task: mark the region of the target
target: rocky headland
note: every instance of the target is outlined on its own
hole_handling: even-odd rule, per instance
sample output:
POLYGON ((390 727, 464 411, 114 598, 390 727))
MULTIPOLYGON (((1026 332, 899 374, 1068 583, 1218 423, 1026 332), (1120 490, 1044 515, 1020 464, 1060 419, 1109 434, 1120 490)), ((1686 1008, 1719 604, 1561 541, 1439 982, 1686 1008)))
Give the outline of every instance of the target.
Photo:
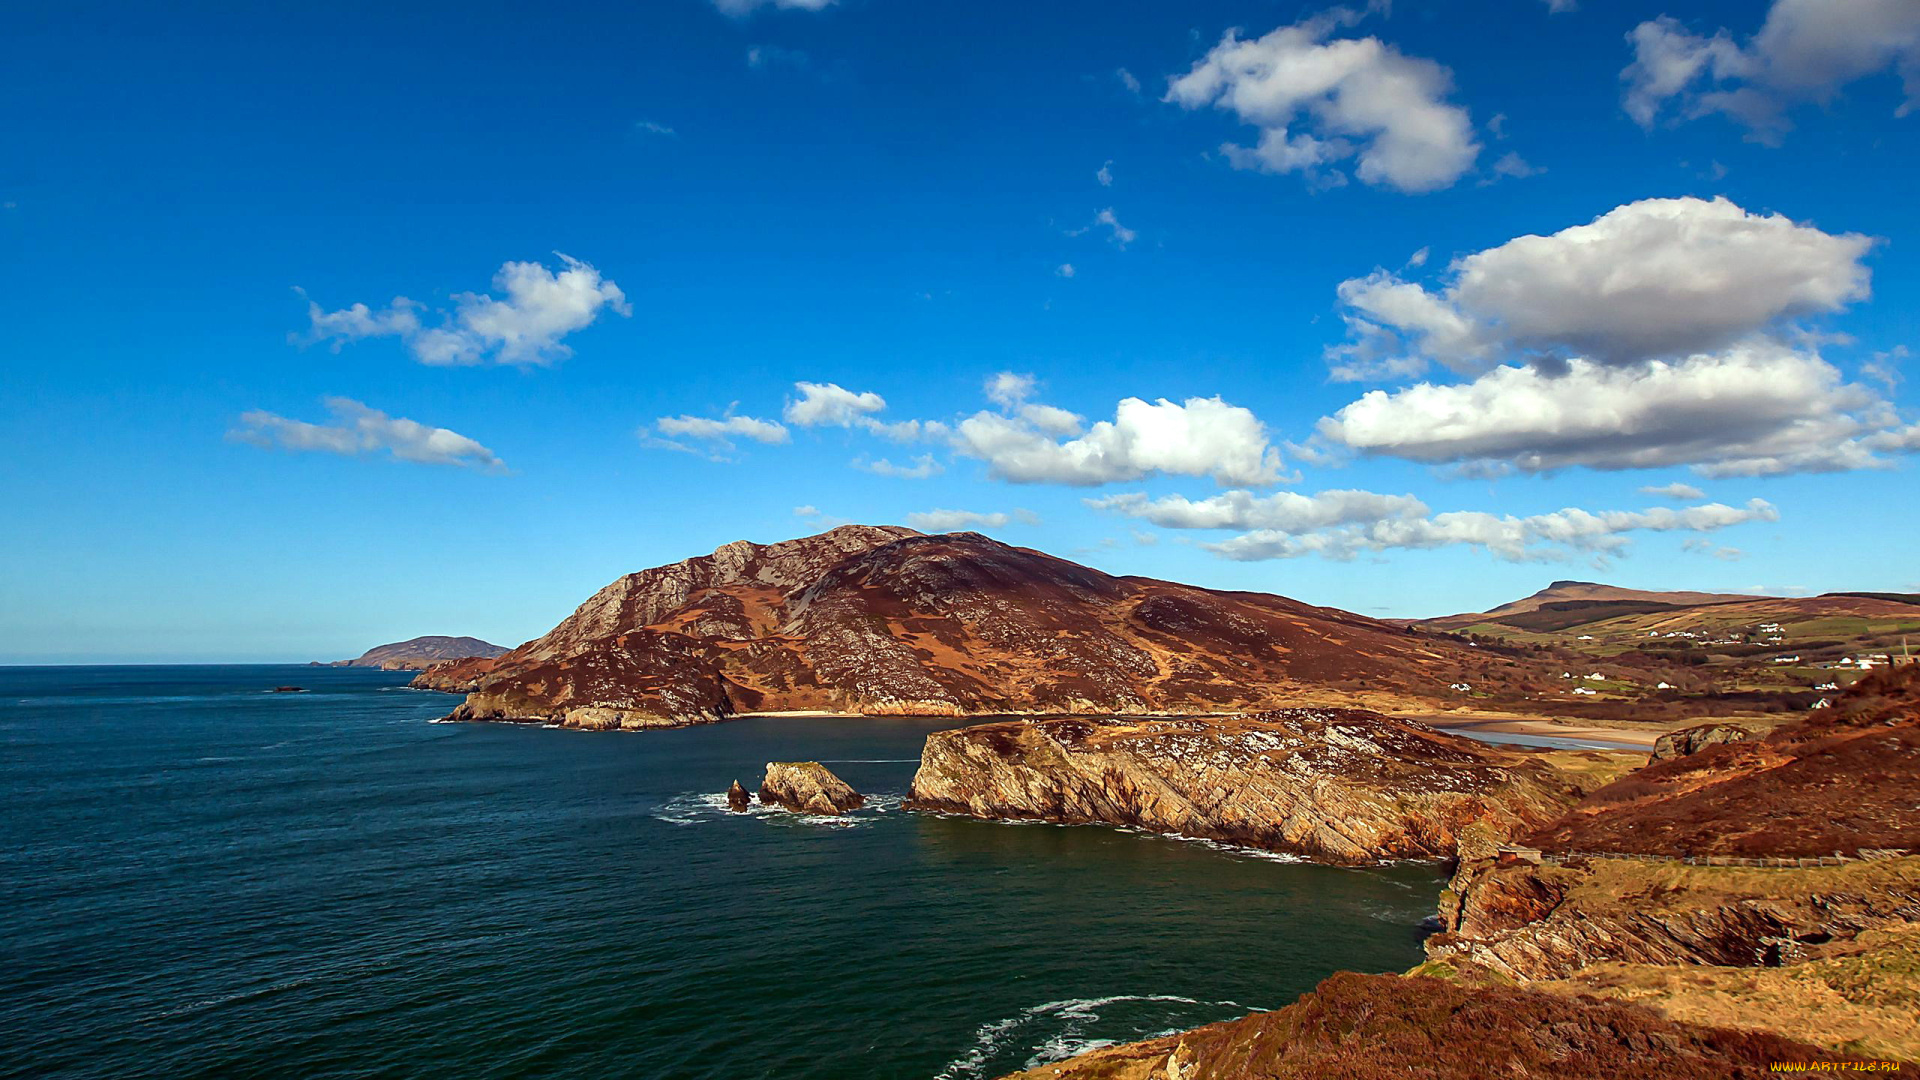
POLYGON ((1520 651, 1469 647, 1465 642, 1272 595, 1210 590, 1150 579, 1118 577, 973 533, 924 535, 899 527, 846 526, 815 536, 771 544, 731 543, 708 555, 627 575, 602 589, 552 631, 498 657, 438 664, 415 680, 415 686, 467 694, 456 719, 542 722, 585 728, 649 728, 713 722, 746 712, 813 711, 936 716, 1213 713, 1324 703, 1451 703, 1467 692, 1519 702, 1554 676, 1520 651))
POLYGON ((1442 931, 1426 939, 1427 961, 1407 977, 1338 975, 1288 1008, 1165 1038, 1101 1050, 1021 1074, 1023 1080, 1180 1080, 1341 1075, 1483 1076, 1487 1074, 1609 1076, 1650 1071, 1673 1075, 1758 1076, 1774 1061, 1920 1061, 1920 840, 1913 815, 1920 812, 1920 665, 1907 665, 1865 678, 1829 708, 1756 739, 1702 744, 1595 787, 1547 826, 1527 832, 1467 831, 1438 911, 1442 931))
POLYGON ((505 654, 508 649, 473 637, 422 636, 405 641, 376 646, 355 659, 338 661, 326 666, 343 667, 370 667, 385 670, 427 670, 438 664, 471 659, 485 660, 505 654))
POLYGON ((1452 857, 1468 830, 1507 836, 1531 833, 1559 818, 1580 796, 1576 783, 1534 759, 1406 721, 1353 709, 1292 709, 1209 718, 1021 719, 934 733, 927 739, 907 807, 987 818, 1106 824, 1219 840, 1336 863, 1360 863, 1384 859, 1452 857))

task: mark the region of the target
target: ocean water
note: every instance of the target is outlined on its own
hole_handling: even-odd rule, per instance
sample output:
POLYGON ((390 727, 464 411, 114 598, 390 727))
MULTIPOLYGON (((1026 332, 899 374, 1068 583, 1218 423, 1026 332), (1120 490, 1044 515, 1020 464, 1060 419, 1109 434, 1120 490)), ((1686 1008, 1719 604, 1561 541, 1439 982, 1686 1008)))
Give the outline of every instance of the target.
POLYGON ((1433 910, 1440 872, 1432 866, 1332 869, 1100 827, 995 824, 900 812, 924 734, 952 721, 757 719, 692 729, 628 734, 434 722, 456 699, 404 688, 405 673, 256 667, 0 668, 0 1077, 575 1077, 973 1080, 1084 1049, 1283 1005, 1334 970, 1399 971, 1419 962, 1417 922, 1433 910), (754 787, 767 760, 821 759, 877 804, 845 821, 725 812, 720 794, 735 777, 754 787), (305 685, 309 694, 267 694, 277 684, 305 685))

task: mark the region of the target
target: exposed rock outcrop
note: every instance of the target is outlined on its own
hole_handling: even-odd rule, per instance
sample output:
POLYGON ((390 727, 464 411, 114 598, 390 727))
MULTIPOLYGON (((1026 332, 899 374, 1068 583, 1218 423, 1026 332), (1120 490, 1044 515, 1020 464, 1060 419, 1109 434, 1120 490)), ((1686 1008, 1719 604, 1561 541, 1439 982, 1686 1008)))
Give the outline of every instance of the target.
POLYGON ((826 815, 839 815, 863 806, 865 798, 818 762, 776 762, 767 764, 765 777, 759 791, 760 800, 764 803, 782 807, 793 812, 826 815))
POLYGON ((1852 938, 1867 930, 1920 921, 1920 858, 1909 857, 1804 869, 1699 867, 1669 862, 1605 859, 1555 866, 1501 866, 1485 859, 1461 864, 1441 902, 1442 932, 1425 942, 1429 959, 1457 968, 1471 968, 1515 980, 1558 979, 1600 962, 1670 965, 1774 966, 1799 959, 1807 946, 1852 938))
POLYGON ((1559 816, 1576 796, 1553 772, 1517 754, 1365 711, 1292 709, 1245 716, 1198 718, 1013 720, 936 733, 927 739, 907 807, 994 818, 1135 826, 1159 832, 1215 839, 1339 863, 1452 856, 1468 829, 1504 836, 1528 832, 1559 816))
POLYGON ((727 797, 730 811, 743 812, 749 809, 751 801, 751 795, 745 787, 736 778, 727 793, 727 797))
POLYGON ((1147 1041, 1107 1048, 1017 1074, 1007 1080, 1312 1080, 1328 1077, 1412 1077, 1446 1080, 1500 1076, 1603 1080, 1643 1074, 1704 1080, 1766 1077, 1773 1062, 1813 1062, 1831 1056, 1815 1046, 1770 1033, 1716 1028, 1668 1020, 1636 1005, 1576 999, 1518 988, 1468 988, 1437 979, 1339 973, 1285 1008, 1147 1041))
POLYGON ((628 575, 601 590, 552 631, 496 659, 449 662, 420 675, 415 686, 470 694, 457 718, 536 721, 583 727, 652 727, 711 722, 749 711, 810 710, 906 715, 1213 713, 1303 703, 1429 702, 1450 697, 1452 683, 1469 682, 1479 693, 1516 699, 1551 678, 1534 660, 1271 595, 1214 591, 1147 579, 1117 577, 972 533, 926 536, 898 527, 846 526, 815 536, 766 545, 736 542, 705 556, 628 575))
POLYGON ((1744 741, 1753 738, 1753 733, 1735 724, 1714 723, 1695 726, 1661 735, 1655 742, 1650 760, 1661 761, 1692 755, 1710 745, 1744 741))

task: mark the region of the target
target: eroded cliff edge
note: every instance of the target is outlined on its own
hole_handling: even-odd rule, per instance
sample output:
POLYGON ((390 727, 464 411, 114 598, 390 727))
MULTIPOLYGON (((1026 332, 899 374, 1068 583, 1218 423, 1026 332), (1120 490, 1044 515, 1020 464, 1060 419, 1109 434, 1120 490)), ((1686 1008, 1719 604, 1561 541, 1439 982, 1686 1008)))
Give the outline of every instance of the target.
POLYGON ((931 734, 911 786, 908 808, 989 818, 1111 824, 1224 841, 1336 863, 1356 863, 1399 858, 1451 858, 1467 833, 1505 837, 1533 832, 1560 817, 1581 794, 1568 778, 1535 760, 1406 721, 1354 709, 1287 709, 1247 715, 1203 718, 1020 719, 931 734))

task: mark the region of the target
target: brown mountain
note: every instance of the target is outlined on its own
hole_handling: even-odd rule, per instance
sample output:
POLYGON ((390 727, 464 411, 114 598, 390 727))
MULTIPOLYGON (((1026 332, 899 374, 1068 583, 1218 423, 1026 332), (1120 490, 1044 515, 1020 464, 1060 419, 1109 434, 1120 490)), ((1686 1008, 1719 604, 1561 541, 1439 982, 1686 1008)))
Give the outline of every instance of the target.
POLYGON ((654 727, 709 722, 742 712, 799 710, 959 716, 1006 713, 1202 713, 1330 702, 1384 705, 1446 698, 1457 681, 1498 697, 1526 674, 1519 663, 1428 634, 1268 594, 1215 591, 1144 578, 1118 577, 973 533, 924 535, 899 527, 846 526, 815 536, 767 545, 736 541, 705 556, 624 576, 597 593, 551 632, 495 659, 439 665, 415 684, 470 694, 455 715, 470 719, 533 720, 585 727, 654 727))
POLYGON ((1592 582, 1560 580, 1529 596, 1503 604, 1484 612, 1458 614, 1414 622, 1424 627, 1443 630, 1456 630, 1486 622, 1498 622, 1544 609, 1572 611, 1584 609, 1590 619, 1658 610, 1670 607, 1684 607, 1764 598, 1751 595, 1679 591, 1636 590, 1592 582))
POLYGON ((505 648, 473 637, 421 636, 406 641, 377 646, 355 659, 336 662, 329 666, 354 667, 373 667, 385 670, 423 670, 439 663, 475 658, 490 659, 509 651, 505 648))

